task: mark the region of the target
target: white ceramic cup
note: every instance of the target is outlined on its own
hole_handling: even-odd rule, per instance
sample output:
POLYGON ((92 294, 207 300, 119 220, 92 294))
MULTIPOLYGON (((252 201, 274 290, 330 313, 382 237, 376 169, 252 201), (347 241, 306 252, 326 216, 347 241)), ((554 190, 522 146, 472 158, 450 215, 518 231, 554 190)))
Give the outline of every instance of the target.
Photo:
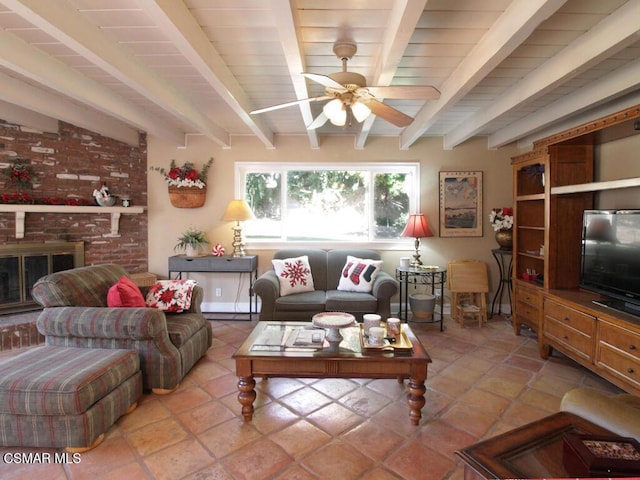
POLYGON ((401 257, 400 260, 400 266, 404 268, 406 268, 410 266, 410 258, 408 257, 401 257))
POLYGON ((380 327, 371 327, 369 331, 369 339, 368 344, 374 346, 379 346, 383 345, 384 341, 384 328, 380 327))
POLYGON ((387 334, 388 336, 393 338, 397 338, 400 336, 401 330, 401 324, 400 319, 396 318, 388 318, 387 321, 387 334))
POLYGON ((363 314, 364 330, 364 335, 370 335, 370 327, 379 327, 381 320, 381 316, 377 314, 363 314))

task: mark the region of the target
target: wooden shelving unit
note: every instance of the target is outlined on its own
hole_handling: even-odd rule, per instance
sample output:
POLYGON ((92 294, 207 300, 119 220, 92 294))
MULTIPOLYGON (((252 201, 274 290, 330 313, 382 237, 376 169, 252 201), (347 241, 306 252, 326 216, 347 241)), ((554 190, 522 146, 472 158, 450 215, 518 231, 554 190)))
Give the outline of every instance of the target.
MULTIPOLYGON (((635 353, 640 347, 640 320, 625 314, 594 308, 590 300, 597 295, 579 290, 583 210, 596 208, 596 195, 607 190, 621 190, 640 186, 640 178, 625 178, 603 181, 596 179, 596 151, 599 139, 608 137, 597 132, 627 122, 635 122, 640 116, 640 105, 536 142, 533 151, 512 159, 514 178, 514 244, 513 267, 514 304, 513 319, 514 331, 518 336, 522 325, 527 325, 538 333, 541 356, 546 359, 553 347, 629 392, 639 393, 640 386, 640 356, 635 353), (604 340, 614 327, 617 341, 631 351, 618 353, 614 369, 607 353, 611 350, 604 340), (534 281, 527 281, 522 278, 523 273, 534 271, 540 276, 534 281), (544 170, 544 183, 541 175, 544 170)), ((630 127, 630 134, 640 134, 630 127)))

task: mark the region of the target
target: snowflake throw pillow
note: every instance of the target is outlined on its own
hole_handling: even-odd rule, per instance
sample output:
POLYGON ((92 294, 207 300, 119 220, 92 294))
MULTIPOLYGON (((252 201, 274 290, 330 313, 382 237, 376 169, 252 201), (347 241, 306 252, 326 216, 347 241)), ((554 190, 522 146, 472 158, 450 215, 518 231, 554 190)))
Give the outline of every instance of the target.
POLYGON ((362 292, 366 293, 371 292, 374 281, 383 264, 382 260, 362 259, 348 255, 346 263, 342 270, 337 289, 345 291, 362 292))
POLYGON ((191 307, 191 302, 193 290, 197 283, 195 280, 160 280, 150 286, 146 298, 146 303, 148 307, 156 308, 167 312, 178 313, 187 310, 191 307))
POLYGON ((280 284, 280 295, 283 296, 304 292, 314 291, 314 285, 311 270, 309 265, 308 256, 304 255, 299 257, 284 259, 273 259, 272 263, 280 284))

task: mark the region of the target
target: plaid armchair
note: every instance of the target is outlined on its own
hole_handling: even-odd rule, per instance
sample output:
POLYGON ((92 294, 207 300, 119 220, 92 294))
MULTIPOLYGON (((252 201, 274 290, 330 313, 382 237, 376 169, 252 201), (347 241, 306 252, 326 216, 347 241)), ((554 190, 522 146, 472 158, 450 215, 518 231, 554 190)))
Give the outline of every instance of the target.
POLYGON ((212 328, 199 309, 204 294, 200 286, 194 288, 191 309, 182 313, 166 313, 154 308, 107 308, 107 295, 109 288, 127 273, 121 266, 110 264, 78 268, 59 272, 43 277, 33 285, 32 298, 44 307, 37 321, 38 330, 43 334, 47 345, 92 348, 130 349, 138 351, 143 377, 143 387, 158 393, 165 393, 176 388, 182 379, 212 344, 212 328))

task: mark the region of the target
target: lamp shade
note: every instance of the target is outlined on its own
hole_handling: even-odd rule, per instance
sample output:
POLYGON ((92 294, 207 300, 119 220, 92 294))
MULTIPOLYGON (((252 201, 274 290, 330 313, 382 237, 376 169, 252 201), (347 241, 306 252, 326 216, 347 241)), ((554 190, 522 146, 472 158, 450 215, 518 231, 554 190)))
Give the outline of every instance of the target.
POLYGON ((240 199, 236 199, 229 202, 229 203, 221 219, 221 220, 226 221, 244 221, 254 219, 255 217, 251 209, 245 200, 240 199))
POLYGON ((371 112, 370 108, 361 102, 356 102, 351 105, 351 109, 356 120, 361 123, 363 121, 369 116, 371 112))
POLYGON ((428 237, 432 237, 433 235, 428 225, 428 223, 424 215, 425 214, 410 214, 407 224, 401 235, 401 236, 405 237, 420 238, 428 237))

